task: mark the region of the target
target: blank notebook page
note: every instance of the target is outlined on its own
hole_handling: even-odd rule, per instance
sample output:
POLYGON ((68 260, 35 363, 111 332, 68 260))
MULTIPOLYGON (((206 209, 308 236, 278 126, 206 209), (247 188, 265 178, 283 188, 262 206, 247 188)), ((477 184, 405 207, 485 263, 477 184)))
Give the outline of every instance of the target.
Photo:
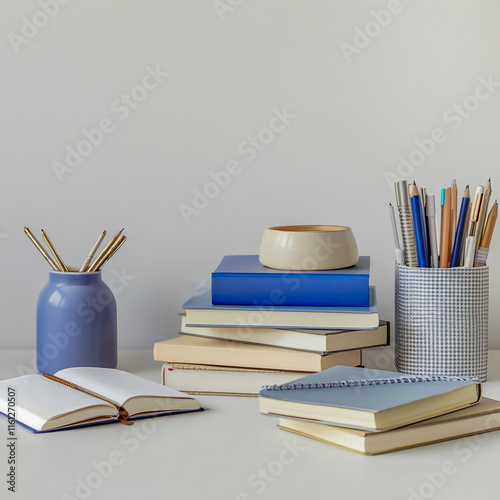
POLYGON ((129 398, 140 396, 147 396, 169 398, 193 398, 188 395, 154 382, 142 378, 124 371, 107 368, 78 367, 74 368, 67 368, 56 373, 57 376, 97 393, 103 395, 120 404, 124 404, 129 398))
POLYGON ((16 413, 16 419, 35 429, 39 430, 44 423, 54 417, 81 409, 97 405, 109 406, 110 410, 108 414, 112 415, 116 414, 116 409, 107 403, 94 397, 68 387, 60 383, 55 382, 40 375, 26 375, 18 378, 5 380, 0 382, 0 412, 8 414, 7 398, 8 388, 14 388, 16 393, 16 403, 15 407, 16 413))

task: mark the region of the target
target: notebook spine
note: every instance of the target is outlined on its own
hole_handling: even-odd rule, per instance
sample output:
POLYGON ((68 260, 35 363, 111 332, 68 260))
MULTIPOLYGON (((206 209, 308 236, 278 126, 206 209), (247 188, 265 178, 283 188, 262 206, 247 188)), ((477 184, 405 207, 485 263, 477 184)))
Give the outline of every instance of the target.
POLYGON ((312 383, 290 383, 278 385, 269 385, 263 386, 262 390, 272 391, 293 390, 321 389, 328 388, 359 387, 364 386, 380 385, 391 384, 406 384, 411 383, 434 382, 448 381, 461 382, 479 382, 477 378, 463 377, 459 377, 436 375, 414 375, 410 376, 372 379, 363 379, 341 380, 312 383))

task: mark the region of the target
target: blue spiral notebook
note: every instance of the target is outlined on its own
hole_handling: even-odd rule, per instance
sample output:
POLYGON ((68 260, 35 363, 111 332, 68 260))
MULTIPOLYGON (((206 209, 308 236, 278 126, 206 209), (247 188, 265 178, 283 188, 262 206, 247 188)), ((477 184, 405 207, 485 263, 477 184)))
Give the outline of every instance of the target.
POLYGON ((265 386, 260 393, 260 409, 262 413, 296 418, 346 427, 375 431, 388 430, 467 407, 478 402, 481 395, 481 384, 476 380, 455 377, 433 376, 415 376, 394 372, 371 369, 341 366, 337 366, 298 379, 282 386, 265 386))
POLYGON ((36 374, 0 381, 0 412, 9 419, 9 424, 14 421, 34 432, 38 433, 120 421, 125 424, 130 424, 130 420, 163 415, 197 411, 203 410, 196 400, 191 396, 120 370, 90 367, 77 367, 61 370, 49 378, 36 374))

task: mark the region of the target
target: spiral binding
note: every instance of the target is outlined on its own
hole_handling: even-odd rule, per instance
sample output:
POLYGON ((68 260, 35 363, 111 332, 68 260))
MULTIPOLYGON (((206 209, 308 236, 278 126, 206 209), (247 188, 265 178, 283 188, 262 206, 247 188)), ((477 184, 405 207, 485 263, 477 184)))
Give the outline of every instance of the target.
POLYGON ((471 382, 478 383, 479 379, 468 377, 459 377, 436 375, 412 375, 410 376, 373 379, 343 380, 309 383, 292 383, 269 385, 262 386, 262 390, 272 391, 295 390, 337 388, 354 387, 393 384, 448 381, 461 382, 471 382))

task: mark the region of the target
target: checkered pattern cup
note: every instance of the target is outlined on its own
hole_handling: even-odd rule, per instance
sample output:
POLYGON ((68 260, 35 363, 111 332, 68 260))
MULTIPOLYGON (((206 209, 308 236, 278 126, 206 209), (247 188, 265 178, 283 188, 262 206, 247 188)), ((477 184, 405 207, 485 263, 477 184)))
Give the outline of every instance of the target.
POLYGON ((469 268, 460 267, 444 269, 407 267, 396 264, 395 283, 395 362, 398 370, 405 373, 423 375, 465 376, 478 378, 481 382, 487 379, 488 330, 489 266, 469 268))

